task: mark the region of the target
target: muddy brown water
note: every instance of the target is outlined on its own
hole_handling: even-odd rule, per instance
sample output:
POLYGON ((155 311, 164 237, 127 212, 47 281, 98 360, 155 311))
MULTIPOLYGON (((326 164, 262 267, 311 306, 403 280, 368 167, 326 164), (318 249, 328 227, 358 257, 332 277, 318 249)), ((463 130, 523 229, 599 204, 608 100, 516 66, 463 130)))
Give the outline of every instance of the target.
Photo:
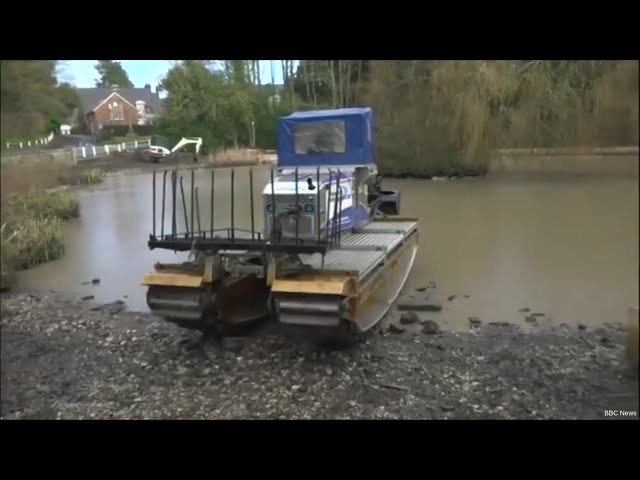
MULTIPOLYGON (((551 322, 595 324, 623 322, 629 305, 638 305, 638 179, 523 179, 503 177, 441 181, 415 180, 387 180, 386 187, 401 189, 401 215, 418 217, 420 224, 420 249, 404 292, 434 283, 443 305, 442 312, 420 314, 423 318, 436 320, 447 328, 467 328, 470 315, 484 322, 524 322, 526 314, 517 311, 527 307, 531 313, 544 313, 551 322)), ((126 301, 130 310, 146 311, 145 288, 139 284, 142 275, 151 270, 155 262, 185 259, 186 255, 160 250, 149 250, 147 243, 152 226, 151 173, 110 176, 98 187, 76 191, 81 203, 81 218, 64 224, 67 254, 64 258, 22 273, 19 277, 19 287, 53 290, 86 296, 93 295, 96 302, 126 301), (101 279, 99 285, 82 285, 95 278, 101 279)), ((215 228, 229 224, 230 169, 217 169, 216 174, 216 193, 214 198, 215 228)), ((248 169, 236 169, 235 222, 242 227, 250 228, 248 169)), ((197 170, 195 174, 203 229, 210 226, 210 170, 197 170)), ((258 202, 262 188, 269 176, 267 170, 254 168, 254 193, 258 202)), ((183 173, 187 208, 190 204, 189 171, 183 173)), ((262 208, 258 205, 255 211, 256 228, 262 228, 262 208)), ((168 202, 164 229, 171 230, 168 202)), ((161 208, 158 204, 156 229, 160 230, 161 208)), ((178 225, 184 227, 182 211, 178 209, 178 225)), ((159 174, 157 194, 161 189, 161 178, 159 174)))

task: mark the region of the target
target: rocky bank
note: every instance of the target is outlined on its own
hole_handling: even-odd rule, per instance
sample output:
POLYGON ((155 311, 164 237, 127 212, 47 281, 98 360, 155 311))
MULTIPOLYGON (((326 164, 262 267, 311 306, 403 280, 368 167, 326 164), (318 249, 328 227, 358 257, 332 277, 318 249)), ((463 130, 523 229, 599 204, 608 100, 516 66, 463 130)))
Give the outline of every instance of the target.
MULTIPOLYGON (((605 419, 604 410, 626 410, 638 412, 638 376, 627 368, 624 358, 624 333, 620 327, 608 326, 596 329, 554 326, 527 333, 514 325, 470 324, 469 332, 449 333, 431 325, 414 332, 400 331, 373 336, 354 349, 328 352, 292 341, 271 326, 244 338, 230 338, 221 343, 192 343, 193 335, 145 314, 125 312, 122 304, 97 305, 52 294, 2 294, 1 347, 1 419, 277 419, 605 419)), ((416 321, 406 314, 404 322, 416 321)))

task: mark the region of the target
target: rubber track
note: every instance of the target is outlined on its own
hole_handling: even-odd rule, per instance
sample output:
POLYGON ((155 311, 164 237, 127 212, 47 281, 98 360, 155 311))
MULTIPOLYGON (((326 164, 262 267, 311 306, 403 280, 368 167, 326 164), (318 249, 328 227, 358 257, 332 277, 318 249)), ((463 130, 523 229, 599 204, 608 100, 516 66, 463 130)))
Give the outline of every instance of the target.
POLYGON ((273 298, 274 308, 276 315, 282 310, 282 305, 287 304, 291 305, 286 309, 286 315, 293 316, 297 319, 295 323, 278 322, 286 333, 290 333, 320 346, 339 349, 353 346, 380 332, 381 321, 377 322, 372 328, 364 332, 359 329, 356 324, 346 319, 340 318, 340 310, 336 307, 334 312, 330 312, 330 304, 340 300, 323 298, 317 295, 301 296, 291 296, 287 294, 273 298), (319 314, 323 316, 335 315, 338 324, 334 326, 318 325, 312 325, 312 320, 318 318, 319 314), (300 307, 295 309, 291 306, 294 301, 300 307), (309 321, 305 322, 304 317, 308 317, 309 321))

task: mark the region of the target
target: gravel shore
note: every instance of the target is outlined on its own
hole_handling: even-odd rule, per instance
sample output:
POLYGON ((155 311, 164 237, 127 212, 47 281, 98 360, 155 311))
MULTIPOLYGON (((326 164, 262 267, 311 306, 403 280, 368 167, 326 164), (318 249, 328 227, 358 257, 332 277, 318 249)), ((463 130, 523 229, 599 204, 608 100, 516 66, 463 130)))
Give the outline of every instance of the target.
POLYGON ((51 294, 2 294, 1 347, 1 419, 243 419, 247 418, 288 419, 605 419, 604 410, 624 410, 638 413, 638 376, 624 364, 624 333, 621 327, 581 328, 554 326, 527 333, 514 325, 475 325, 468 332, 458 333, 429 329, 370 337, 366 342, 351 350, 329 352, 291 341, 271 327, 244 338, 231 338, 219 343, 192 344, 193 335, 149 315, 123 311, 123 304, 96 305, 51 294))

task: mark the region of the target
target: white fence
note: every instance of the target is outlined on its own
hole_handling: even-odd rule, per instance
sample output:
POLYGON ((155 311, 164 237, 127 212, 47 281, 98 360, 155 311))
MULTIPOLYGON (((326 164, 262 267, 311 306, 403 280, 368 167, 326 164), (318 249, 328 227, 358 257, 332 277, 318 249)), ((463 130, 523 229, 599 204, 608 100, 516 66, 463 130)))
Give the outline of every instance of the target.
POLYGON ((48 136, 40 139, 32 140, 34 141, 16 142, 13 143, 9 142, 5 143, 4 146, 7 149, 14 149, 18 148, 19 149, 35 147, 47 144, 52 141, 54 137, 54 133, 52 131, 48 136))
POLYGON ((93 146, 73 147, 74 158, 78 161, 92 159, 108 155, 117 152, 127 152, 134 151, 141 148, 145 148, 150 146, 150 139, 124 143, 108 145, 93 146))

